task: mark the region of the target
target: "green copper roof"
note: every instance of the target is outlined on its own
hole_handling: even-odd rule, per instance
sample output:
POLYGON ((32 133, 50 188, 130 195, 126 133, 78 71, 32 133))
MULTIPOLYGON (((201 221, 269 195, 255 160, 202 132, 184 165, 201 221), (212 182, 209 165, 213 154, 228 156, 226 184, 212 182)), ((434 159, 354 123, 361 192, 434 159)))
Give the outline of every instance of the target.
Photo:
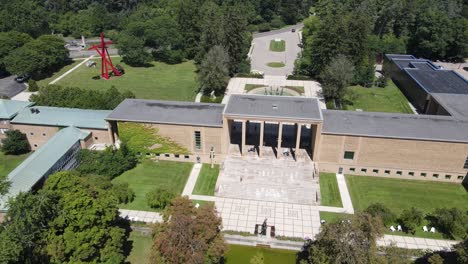
POLYGON ((10 119, 14 117, 15 115, 23 109, 35 103, 29 102, 12 100, 2 99, 0 99, 0 119, 10 119))
POLYGON ((84 131, 74 127, 68 127, 61 130, 45 144, 33 153, 8 175, 7 178, 11 184, 8 195, 0 197, 0 211, 5 211, 8 209, 7 202, 9 197, 14 197, 21 192, 27 192, 47 173, 52 166, 56 164, 59 159, 64 156, 67 151, 77 142, 86 138, 91 133, 88 131, 84 131))
POLYGON ((107 129, 107 124, 105 120, 106 116, 110 114, 112 111, 104 110, 90 110, 71 108, 36 106, 24 109, 10 122, 14 124, 27 124, 38 125, 59 126, 63 127, 72 126, 81 128, 98 129, 107 129))

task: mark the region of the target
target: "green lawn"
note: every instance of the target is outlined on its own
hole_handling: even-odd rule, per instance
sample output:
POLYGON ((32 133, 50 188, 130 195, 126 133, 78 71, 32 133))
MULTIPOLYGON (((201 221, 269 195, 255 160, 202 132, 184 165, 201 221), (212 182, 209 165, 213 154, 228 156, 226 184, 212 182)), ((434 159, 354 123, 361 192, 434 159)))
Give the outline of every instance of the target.
POLYGON ((265 264, 292 264, 296 263, 296 252, 294 251, 261 248, 245 246, 235 245, 229 245, 229 250, 225 256, 225 264, 248 264, 253 256, 259 252, 263 253, 264 261, 265 264))
POLYGON ((151 236, 147 236, 138 231, 132 231, 130 234, 129 241, 131 244, 131 250, 129 255, 126 260, 127 261, 132 264, 145 264, 149 263, 149 258, 153 241, 151 236))
POLYGON ((149 207, 146 202, 146 193, 155 188, 163 188, 171 191, 177 194, 181 194, 185 185, 193 165, 192 163, 188 163, 163 161, 142 160, 137 166, 137 167, 124 173, 113 180, 113 182, 127 182, 136 194, 134 201, 128 204, 123 204, 119 207, 125 209, 151 211, 158 211, 149 207))
POLYGON ((194 189, 192 194, 201 195, 208 195, 213 196, 214 194, 214 190, 219 173, 219 165, 214 165, 214 166, 213 170, 210 166, 210 164, 203 164, 194 189))
MULTIPOLYGON (((399 215, 402 210, 414 207, 420 209, 426 214, 432 213, 436 208, 449 207, 447 208, 456 207, 463 210, 468 210, 468 193, 461 184, 413 180, 394 179, 390 178, 355 176, 345 176, 355 210, 364 210, 372 203, 380 202, 392 210, 395 214, 399 215)), ((438 233, 434 234, 422 232, 422 226, 429 223, 425 220, 419 229, 418 227, 415 236, 429 238, 442 238, 442 234, 438 233)), ((394 232, 395 235, 408 235, 401 232, 394 232)))
POLYGON ((320 173, 319 181, 320 185, 321 203, 321 205, 328 206, 338 207, 342 207, 342 204, 337 182, 335 173, 320 173))
POLYGON ((282 62, 271 62, 267 63, 267 66, 274 68, 281 68, 285 66, 286 65, 282 62))
MULTIPOLYGON (((94 90, 104 90, 114 86, 121 91, 126 90, 130 90, 135 94, 137 98, 171 100, 190 101, 194 101, 197 92, 196 73, 195 74, 196 67, 192 61, 185 62, 174 65, 170 65, 159 62, 152 62, 150 67, 132 67, 122 62, 120 57, 112 58, 114 65, 119 64, 124 68, 125 72, 124 76, 110 78, 109 80, 99 79, 96 80, 92 77, 100 75, 100 60, 95 60, 97 63, 96 67, 89 68, 84 64, 56 83, 63 86, 70 86, 94 90)), ((62 69, 58 74, 40 82, 40 84, 47 83, 49 79, 53 79, 59 76, 61 72, 66 70, 62 69)))
POLYGON ((390 79, 386 88, 375 87, 367 88, 359 86, 355 86, 349 87, 349 93, 345 97, 346 102, 345 109, 350 110, 362 109, 363 111, 376 112, 386 112, 409 113, 413 113, 406 98, 390 79))
POLYGON ((5 177, 21 163, 29 156, 29 154, 17 155, 6 155, 2 152, 0 152, 0 179, 2 179, 5 177))
POLYGON ((342 213, 336 213, 330 212, 320 211, 320 219, 326 221, 326 223, 329 223, 337 221, 345 218, 350 215, 342 213))
POLYGON ((37 81, 37 83, 40 87, 45 86, 58 77, 62 75, 66 72, 74 67, 83 61, 84 60, 77 60, 75 61, 67 61, 66 65, 57 71, 53 73, 47 78, 40 80, 37 81))
POLYGON ((284 40, 278 41, 272 40, 270 41, 270 45, 269 47, 270 51, 277 52, 284 52, 285 50, 285 46, 286 44, 284 40))

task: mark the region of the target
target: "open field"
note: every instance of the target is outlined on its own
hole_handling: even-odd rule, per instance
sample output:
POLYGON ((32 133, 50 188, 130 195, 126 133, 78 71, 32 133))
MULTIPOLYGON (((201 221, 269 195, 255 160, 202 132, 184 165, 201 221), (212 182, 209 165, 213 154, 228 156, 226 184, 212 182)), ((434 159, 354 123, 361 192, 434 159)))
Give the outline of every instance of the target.
POLYGON ((285 49, 286 43, 284 40, 277 41, 273 40, 270 41, 269 49, 270 51, 277 52, 284 52, 286 48, 285 49))
POLYGON ((39 86, 40 87, 48 85, 51 81, 52 81, 77 65, 83 61, 81 60, 70 61, 72 60, 68 61, 67 61, 66 65, 59 70, 55 72, 50 76, 47 78, 40 80, 36 81, 39 86))
POLYGON ((215 164, 213 169, 211 169, 210 164, 203 164, 194 189, 192 194, 201 195, 208 195, 212 196, 214 195, 215 187, 219 173, 219 165, 215 164))
POLYGON ((129 242, 131 243, 131 250, 129 255, 126 260, 127 261, 132 264, 145 264, 150 263, 149 260, 151 248, 153 242, 151 234, 147 236, 142 234, 141 232, 135 231, 130 232, 129 242))
MULTIPOLYGON (((174 65, 171 65, 159 62, 152 62, 149 67, 132 67, 122 62, 120 57, 114 57, 113 60, 114 65, 119 64, 125 69, 125 75, 118 77, 112 77, 108 80, 100 79, 93 79, 93 77, 100 75, 100 59, 95 59, 97 66, 89 68, 84 64, 71 73, 60 80, 55 84, 66 86, 78 87, 83 89, 98 90, 105 90, 113 86, 122 91, 128 90, 133 92, 137 98, 148 99, 176 100, 185 101, 193 101, 196 95, 197 89, 195 66, 193 62, 189 61, 174 65)), ((61 75, 62 73, 71 68, 77 64, 73 64, 67 66, 51 77, 47 79, 40 81, 40 85, 44 85, 61 75)), ((79 63, 80 61, 74 62, 79 63)))
POLYGON ((0 152, 0 179, 4 178, 21 163, 31 154, 15 155, 6 155, 2 152, 0 152))
POLYGON ((134 201, 128 204, 124 204, 120 205, 120 208, 133 210, 158 211, 148 206, 146 200, 146 193, 147 193, 155 188, 161 188, 169 190, 176 194, 181 194, 193 166, 193 163, 188 163, 165 161, 156 162, 151 160, 142 160, 137 166, 137 167, 124 173, 113 180, 114 183, 123 182, 127 182, 136 194, 134 201))
POLYGON ((345 97, 346 102, 345 109, 350 110, 362 109, 363 111, 374 112, 385 112, 408 113, 413 113, 406 98, 403 94, 390 79, 386 88, 375 87, 367 88, 360 86, 355 86, 349 87, 349 93, 345 97))
POLYGON ((265 264, 292 264, 296 263, 296 252, 294 251, 271 249, 259 248, 246 246, 234 245, 229 245, 229 250, 225 256, 225 264, 248 264, 253 257, 258 252, 263 254, 265 264))
MULTIPOLYGON (((437 208, 448 207, 446 208, 456 207, 462 210, 468 210, 468 193, 461 184, 412 180, 395 179, 376 177, 354 176, 346 176, 346 179, 354 207, 357 211, 366 209, 370 204, 379 202, 391 209, 395 214, 399 215, 404 209, 408 209, 414 207, 422 210, 424 214, 430 214, 437 208)), ((425 219, 419 229, 418 227, 415 236, 429 238, 443 238, 442 234, 438 232, 434 234, 426 232, 422 232, 422 225, 429 225, 425 219)), ((387 233, 398 235, 409 235, 402 232, 391 232, 387 229, 387 233)))
POLYGON ((338 207, 342 207, 342 204, 337 182, 335 173, 320 173, 319 179, 320 187, 321 201, 321 205, 328 206, 338 207))

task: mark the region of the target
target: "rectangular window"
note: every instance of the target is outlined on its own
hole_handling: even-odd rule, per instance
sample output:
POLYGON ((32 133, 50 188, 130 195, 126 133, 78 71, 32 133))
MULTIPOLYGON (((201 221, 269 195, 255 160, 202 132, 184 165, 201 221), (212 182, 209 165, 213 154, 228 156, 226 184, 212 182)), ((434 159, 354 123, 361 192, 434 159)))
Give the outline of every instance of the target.
POLYGON ((189 159, 190 158, 189 155, 185 155, 184 157, 185 159, 189 159))
POLYGON ((459 180, 463 180, 464 176, 458 176, 457 179, 459 180))
POLYGON ((155 155, 156 157, 160 157, 160 153, 156 153, 155 155))
POLYGON ((414 172, 408 172, 409 177, 410 176, 414 176, 414 172))
POLYGON ((452 176, 450 175, 445 175, 445 179, 451 179, 452 176))
POLYGON ((164 154, 165 157, 170 157, 170 154, 164 154))
POLYGON ((468 169, 468 157, 467 157, 464 165, 464 169, 468 169))
POLYGON ((355 172, 355 168, 351 168, 349 169, 351 172, 355 172))
POLYGON ((425 176, 428 174, 424 173, 419 174, 423 177, 427 177, 425 176))
POLYGON ((398 175, 402 175, 402 171, 397 171, 396 174, 398 175))
POLYGON ((385 170, 385 174, 390 174, 390 170, 385 170))
POLYGON ((433 174, 433 178, 438 178, 439 176, 439 174, 433 174))
POLYGON ((367 169, 363 168, 362 167, 361 172, 362 172, 366 173, 367 171, 367 169))
POLYGON ((345 151, 344 154, 344 159, 351 160, 355 159, 354 158, 354 152, 350 151, 345 151))
POLYGON ((179 154, 175 154, 174 156, 175 158, 179 158, 181 156, 179 154))
POLYGON ((379 170, 377 169, 373 169, 373 173, 378 174, 379 172, 379 170))
POLYGON ((195 148, 198 150, 202 149, 201 148, 201 133, 200 131, 196 131, 194 132, 195 140, 195 148))

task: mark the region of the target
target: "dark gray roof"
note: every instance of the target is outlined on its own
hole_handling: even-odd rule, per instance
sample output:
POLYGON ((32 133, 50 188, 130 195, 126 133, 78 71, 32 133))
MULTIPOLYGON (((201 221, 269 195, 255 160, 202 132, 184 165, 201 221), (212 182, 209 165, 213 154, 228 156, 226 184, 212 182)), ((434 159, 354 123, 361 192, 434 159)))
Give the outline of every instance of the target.
POLYGON ((279 120, 293 120, 316 121, 323 120, 320 107, 317 98, 294 97, 284 96, 249 95, 231 95, 228 101, 224 114, 233 117, 273 118, 279 120))
POLYGON ((152 123, 169 124, 202 126, 215 127, 222 127, 222 113, 225 105, 215 104, 169 101, 149 100, 135 99, 126 99, 113 110, 106 118, 108 120, 152 123))
POLYGON ((468 82, 462 77, 453 71, 443 70, 432 70, 410 69, 406 69, 409 75, 421 85, 423 89, 430 93, 441 93, 464 94, 468 94, 468 82))
POLYGON ((415 59, 417 58, 412 55, 404 54, 385 54, 385 56, 389 59, 415 59))
POLYGON ((434 93, 430 95, 432 95, 436 101, 446 109, 450 114, 452 116, 457 119, 462 120, 468 120, 468 94, 456 94, 438 93, 434 93))
POLYGON ((324 121, 322 131, 323 134, 351 135, 360 136, 377 137, 403 139, 429 140, 453 142, 468 142, 468 122, 455 120, 451 117, 443 116, 436 116, 388 113, 362 112, 327 110, 323 110, 324 121))

